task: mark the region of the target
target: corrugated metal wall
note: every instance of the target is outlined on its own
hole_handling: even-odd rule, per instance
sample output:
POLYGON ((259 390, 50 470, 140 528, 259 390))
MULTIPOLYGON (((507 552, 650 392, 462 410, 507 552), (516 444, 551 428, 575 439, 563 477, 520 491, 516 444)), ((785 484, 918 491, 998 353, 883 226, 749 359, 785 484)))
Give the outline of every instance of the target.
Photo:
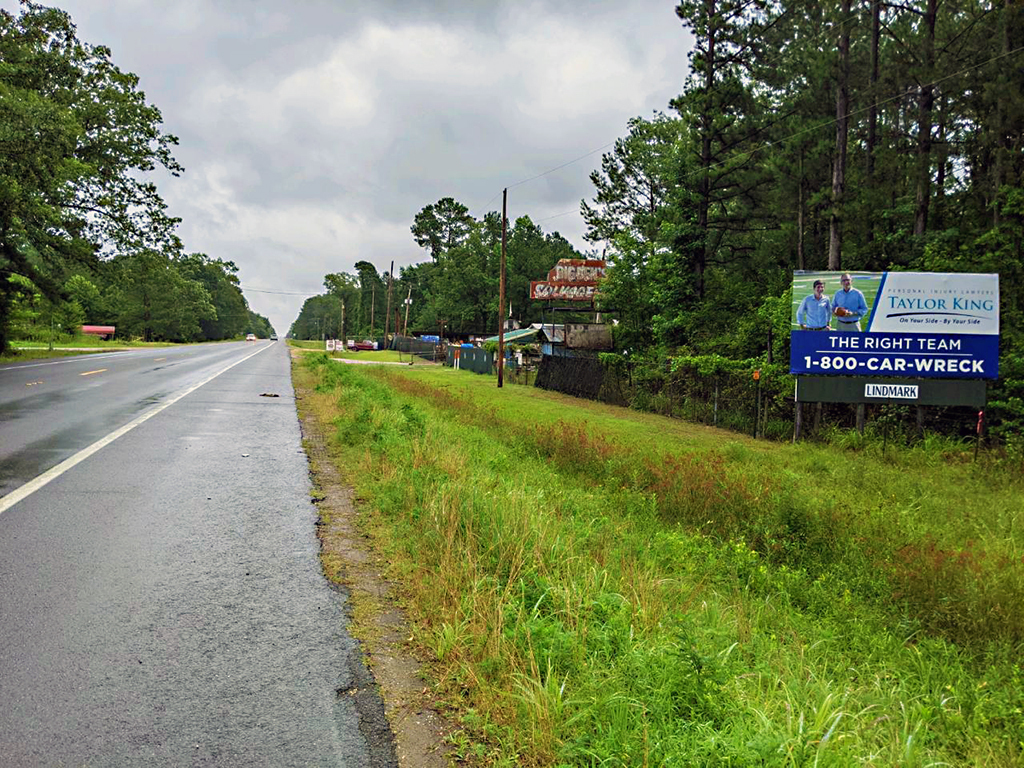
POLYGON ((465 348, 449 346, 447 350, 446 365, 484 374, 492 372, 494 367, 494 355, 480 348, 465 348))

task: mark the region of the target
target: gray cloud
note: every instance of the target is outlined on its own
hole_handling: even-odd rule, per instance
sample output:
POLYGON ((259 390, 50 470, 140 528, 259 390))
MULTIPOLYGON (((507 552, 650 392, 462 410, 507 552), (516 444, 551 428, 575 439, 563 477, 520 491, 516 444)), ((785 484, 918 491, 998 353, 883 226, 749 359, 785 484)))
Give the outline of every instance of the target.
MULTIPOLYGON (((354 3, 320 0, 287 6, 262 0, 112 1, 67 0, 59 4, 74 17, 82 40, 111 47, 116 64, 139 75, 146 96, 163 111, 166 129, 182 139, 176 155, 187 170, 181 178, 156 178, 172 213, 183 218, 180 233, 186 248, 236 262, 250 305, 285 333, 304 298, 256 291, 319 292, 324 273, 350 269, 363 258, 383 270, 424 260, 408 231, 416 211, 443 196, 456 197, 478 216, 500 207, 500 189, 561 165, 622 136, 629 118, 665 109, 685 80, 690 39, 674 16, 674 3, 650 0, 478 4, 455 0, 354 3)), ((600 152, 510 191, 509 217, 527 215, 584 248, 578 202, 592 195, 588 175, 601 161, 600 152)), ((0 0, 0 7, 16 10, 12 0, 0 0)))

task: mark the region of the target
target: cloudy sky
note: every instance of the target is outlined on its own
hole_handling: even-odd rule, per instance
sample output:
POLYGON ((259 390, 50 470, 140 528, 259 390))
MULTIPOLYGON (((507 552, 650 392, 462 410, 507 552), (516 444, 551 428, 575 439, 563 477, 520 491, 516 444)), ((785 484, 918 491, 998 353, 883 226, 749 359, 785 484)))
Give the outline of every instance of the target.
MULTIPOLYGON (((625 133, 627 119, 665 110, 686 79, 691 38, 676 19, 672 0, 555 0, 481 3, 470 0, 303 1, 288 3, 259 0, 66 0, 55 3, 72 15, 82 40, 111 47, 116 65, 140 76, 140 87, 164 115, 165 129, 181 138, 175 156, 186 167, 183 177, 159 176, 156 180, 171 213, 183 219, 179 232, 187 249, 236 262, 250 307, 269 318, 279 333, 286 333, 307 296, 322 292, 322 277, 330 271, 352 271, 355 261, 366 259, 383 271, 427 259, 409 234, 413 216, 424 206, 448 195, 465 204, 476 218, 500 208, 502 187, 510 186, 509 219, 525 215, 584 249, 579 203, 593 194, 588 175, 600 163, 601 149, 625 133), (522 181, 589 155, 527 183, 522 181)), ((0 0, 0 6, 16 11, 16 0, 0 0)))

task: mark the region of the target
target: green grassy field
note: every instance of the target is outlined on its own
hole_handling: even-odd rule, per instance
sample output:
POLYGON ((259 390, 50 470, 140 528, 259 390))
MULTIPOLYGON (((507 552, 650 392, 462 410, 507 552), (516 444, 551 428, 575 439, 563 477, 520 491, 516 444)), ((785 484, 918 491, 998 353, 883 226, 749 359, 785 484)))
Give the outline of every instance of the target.
POLYGON ((1024 516, 1021 477, 996 462, 972 465, 969 448, 934 442, 895 453, 759 443, 734 434, 525 387, 495 388, 493 378, 439 368, 361 368, 331 364, 325 355, 310 355, 295 372, 317 388, 315 407, 335 426, 338 456, 362 503, 364 525, 389 563, 416 624, 414 640, 434 661, 437 688, 463 727, 454 739, 458 753, 497 765, 892 765, 1021 765, 1024 758, 1024 516))
MULTIPOLYGON (((796 330, 800 327, 796 317, 800 305, 804 298, 813 293, 813 282, 820 278, 825 284, 824 295, 831 297, 842 288, 839 278, 842 273, 836 272, 813 272, 809 271, 794 275, 792 295, 791 320, 791 327, 796 330)), ((862 324, 862 331, 867 328, 871 315, 874 310, 874 303, 880 284, 881 273, 866 273, 850 272, 853 279, 853 287, 861 291, 864 295, 869 311, 867 316, 862 324)))
POLYGON ((108 341, 92 337, 75 337, 71 339, 61 339, 54 342, 54 349, 50 351, 48 342, 14 340, 10 342, 10 348, 1 356, 0 360, 14 361, 55 357, 62 357, 144 347, 160 347, 175 346, 170 342, 150 342, 114 340, 108 341))
MULTIPOLYGON (((347 350, 330 353, 335 358, 369 361, 385 363, 409 363, 411 358, 415 365, 430 364, 430 362, 422 358, 393 350, 373 350, 361 351, 347 350)), ((324 343, 317 341, 306 341, 288 340, 289 345, 300 349, 324 351, 324 343)))
POLYGON ((300 349, 315 350, 324 351, 325 347, 323 341, 309 340, 303 340, 287 339, 287 345, 300 349))
POLYGON ((333 357, 345 359, 379 362, 403 363, 408 364, 411 360, 415 365, 424 364, 430 364, 430 362, 422 358, 405 353, 400 353, 394 350, 385 350, 351 351, 343 352, 335 352, 333 357))

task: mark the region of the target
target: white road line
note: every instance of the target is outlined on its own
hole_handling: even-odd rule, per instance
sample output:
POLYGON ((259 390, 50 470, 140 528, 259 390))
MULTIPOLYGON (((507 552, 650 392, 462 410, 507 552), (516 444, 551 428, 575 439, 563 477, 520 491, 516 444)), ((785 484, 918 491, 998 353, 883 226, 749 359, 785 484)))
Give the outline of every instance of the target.
POLYGON ((238 360, 200 382, 183 391, 151 410, 102 438, 8 494, 0 498, 0 515, 16 504, 128 432, 237 365, 270 348, 273 345, 265 345, 243 358, 238 360))
POLYGON ((130 353, 124 352, 111 352, 109 353, 101 353, 93 355, 86 355, 70 356, 61 360, 42 363, 20 365, 16 364, 13 365, 0 367, 0 372, 7 370, 20 370, 29 368, 49 366, 77 362, 83 362, 84 359, 93 360, 109 357, 115 355, 124 358, 139 356, 139 352, 130 353))

